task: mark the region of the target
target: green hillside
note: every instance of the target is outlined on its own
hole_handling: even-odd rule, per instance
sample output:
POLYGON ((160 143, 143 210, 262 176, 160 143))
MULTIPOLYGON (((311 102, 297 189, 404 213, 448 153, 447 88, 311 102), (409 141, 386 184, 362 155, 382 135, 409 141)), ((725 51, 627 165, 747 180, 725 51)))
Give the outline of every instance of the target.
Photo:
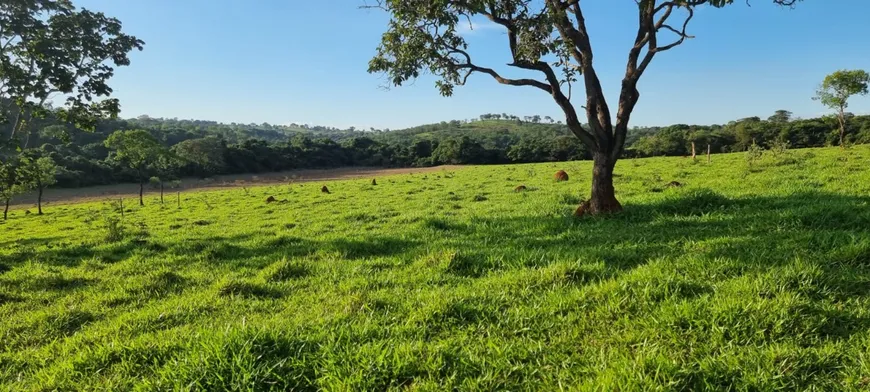
POLYGON ((745 153, 714 156, 712 164, 680 158, 625 159, 617 164, 616 193, 627 209, 617 216, 576 220, 569 215, 589 189, 590 162, 468 167, 459 170, 361 180, 326 182, 331 194, 321 193, 321 184, 298 184, 184 194, 179 206, 148 199, 145 207, 92 203, 49 208, 42 217, 15 210, 0 232, 0 390, 401 390, 867 390, 870 378, 870 147, 769 152, 750 162, 745 153), (554 183, 551 175, 560 168, 571 174, 569 182, 554 183))

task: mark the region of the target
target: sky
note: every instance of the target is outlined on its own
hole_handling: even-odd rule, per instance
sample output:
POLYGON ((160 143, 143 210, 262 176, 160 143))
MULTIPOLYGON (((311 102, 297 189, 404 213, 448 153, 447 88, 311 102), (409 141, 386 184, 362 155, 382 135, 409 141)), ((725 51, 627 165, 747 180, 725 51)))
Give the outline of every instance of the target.
MULTIPOLYGON (((209 120, 224 122, 285 124, 300 123, 346 128, 350 126, 396 129, 435 122, 473 118, 485 113, 564 117, 549 95, 535 88, 500 85, 487 75, 475 75, 450 98, 440 96, 430 75, 402 87, 385 88, 384 76, 366 72, 390 17, 382 11, 361 9, 366 0, 76 0, 74 4, 121 19, 125 31, 145 41, 145 50, 131 54, 132 65, 118 69, 110 84, 122 105, 122 118, 141 116, 209 120)), ((765 117, 782 108, 800 117, 816 117, 829 111, 811 98, 824 76, 838 69, 870 69, 870 0, 806 0, 793 9, 774 6, 771 0, 751 0, 751 7, 742 1, 724 9, 701 8, 688 28, 694 38, 672 50, 658 55, 639 84, 641 98, 632 118, 632 125, 715 124, 752 116, 765 117)), ((634 0, 586 0, 583 5, 595 55, 595 65, 611 105, 615 105, 628 50, 632 43, 637 17, 634 0)), ((501 69, 510 61, 504 29, 475 19, 464 32, 476 64, 501 69)), ((853 98, 849 109, 856 113, 870 113, 870 98, 853 98)), ((534 76, 509 71, 508 76, 534 76)))

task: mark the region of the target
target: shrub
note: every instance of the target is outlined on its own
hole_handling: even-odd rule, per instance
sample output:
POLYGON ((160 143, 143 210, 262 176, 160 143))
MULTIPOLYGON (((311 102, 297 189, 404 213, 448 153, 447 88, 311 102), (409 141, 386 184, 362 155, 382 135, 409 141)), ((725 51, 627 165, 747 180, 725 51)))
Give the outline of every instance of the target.
POLYGON ((752 145, 747 149, 745 157, 747 163, 747 167, 752 170, 753 165, 757 163, 762 159, 764 150, 758 145, 753 141, 752 145))
POLYGON ((110 214, 104 214, 102 221, 102 227, 105 232, 104 236, 105 242, 117 242, 123 239, 126 231, 121 218, 118 216, 110 214))

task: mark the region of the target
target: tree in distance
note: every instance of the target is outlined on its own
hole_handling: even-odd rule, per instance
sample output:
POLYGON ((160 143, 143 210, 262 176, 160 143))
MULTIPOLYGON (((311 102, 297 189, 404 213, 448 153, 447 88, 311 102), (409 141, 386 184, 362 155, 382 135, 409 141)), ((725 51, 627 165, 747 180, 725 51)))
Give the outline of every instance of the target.
POLYGON ((870 82, 870 74, 863 70, 839 70, 825 77, 825 78, 819 87, 814 98, 829 108, 836 110, 839 123, 839 128, 840 146, 845 148, 846 144, 846 110, 848 107, 848 99, 855 95, 867 95, 870 82))
POLYGON ((143 196, 144 192, 144 187, 150 176, 163 157, 168 151, 155 137, 146 131, 142 130, 127 130, 125 131, 117 131, 110 135, 104 142, 105 146, 113 151, 114 155, 114 159, 123 163, 134 172, 139 183, 139 198, 140 206, 144 206, 143 196))

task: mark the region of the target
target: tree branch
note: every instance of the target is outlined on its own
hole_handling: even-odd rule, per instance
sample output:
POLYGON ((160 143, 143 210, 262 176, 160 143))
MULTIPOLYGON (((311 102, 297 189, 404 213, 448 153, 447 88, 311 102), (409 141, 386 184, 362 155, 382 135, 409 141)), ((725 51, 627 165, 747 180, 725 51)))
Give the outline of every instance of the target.
POLYGON ((545 76, 549 84, 548 91, 566 115, 566 123, 571 131, 587 145, 594 148, 601 145, 592 134, 582 126, 576 111, 569 97, 565 96, 561 88, 561 82, 556 75, 552 67, 546 61, 530 61, 520 58, 518 51, 518 29, 515 23, 511 19, 502 17, 496 14, 495 10, 491 8, 489 11, 483 10, 479 12, 483 15, 486 16, 489 20, 506 28, 508 32, 508 44, 512 56, 513 62, 507 65, 527 70, 532 70, 542 72, 545 76))
POLYGON ((448 54, 456 54, 461 56, 465 59, 465 63, 457 64, 453 65, 457 69, 466 69, 470 71, 463 77, 462 85, 466 82, 471 73, 476 72, 484 73, 489 75, 502 84, 517 86, 532 86, 547 92, 551 94, 551 88, 548 84, 532 79, 511 79, 502 77, 501 75, 494 70, 490 68, 478 66, 472 63, 470 55, 465 51, 456 47, 451 47, 447 46, 448 54))
POLYGON ((554 10, 552 13, 553 23, 563 40, 569 44, 569 50, 580 66, 586 89, 586 110, 590 125, 598 141, 597 148, 605 148, 612 143, 612 122, 608 106, 604 98, 603 90, 593 64, 593 54, 585 23, 585 18, 579 5, 579 1, 573 1, 547 0, 550 7, 554 10), (567 13, 570 10, 576 22, 572 22, 567 13))

